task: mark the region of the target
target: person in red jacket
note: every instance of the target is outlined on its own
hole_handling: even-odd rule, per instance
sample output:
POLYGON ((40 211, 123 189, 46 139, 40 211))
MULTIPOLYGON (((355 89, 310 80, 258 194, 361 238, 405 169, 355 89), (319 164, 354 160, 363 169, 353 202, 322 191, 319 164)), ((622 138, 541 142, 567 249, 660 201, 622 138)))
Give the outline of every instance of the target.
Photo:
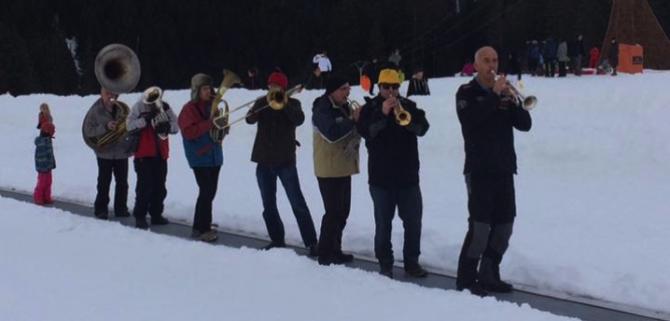
POLYGON ((142 229, 148 229, 149 225, 146 219, 147 212, 149 213, 152 225, 165 225, 170 222, 163 217, 164 201, 167 194, 166 186, 167 166, 167 160, 169 156, 169 142, 168 135, 177 133, 179 129, 177 123, 177 118, 167 102, 162 101, 162 90, 157 87, 150 87, 144 94, 141 100, 134 104, 126 121, 127 129, 132 135, 136 135, 138 141, 137 148, 134 154, 134 167, 137 174, 136 197, 133 215, 136 220, 136 227, 142 229))
POLYGON ((600 52, 598 48, 594 46, 590 51, 589 68, 595 68, 598 66, 598 62, 600 58, 600 52))

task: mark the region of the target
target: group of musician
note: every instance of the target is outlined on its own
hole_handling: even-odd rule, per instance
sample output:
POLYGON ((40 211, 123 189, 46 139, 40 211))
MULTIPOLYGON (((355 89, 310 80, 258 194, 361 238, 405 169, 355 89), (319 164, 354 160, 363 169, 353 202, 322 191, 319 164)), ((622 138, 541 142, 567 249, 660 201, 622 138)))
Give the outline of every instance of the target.
MULTIPOLYGON (((276 71, 268 77, 268 90, 288 95, 279 108, 268 108, 269 100, 260 96, 245 115, 246 123, 258 126, 250 161, 257 163, 256 176, 263 207, 263 216, 270 240, 265 249, 286 247, 284 227, 278 211, 276 198, 278 178, 284 188, 308 253, 324 265, 349 263, 354 257, 342 251, 342 236, 351 207, 352 176, 359 173, 359 145, 364 139, 368 155, 369 192, 373 202, 375 225, 374 248, 381 274, 393 278, 394 255, 391 240, 392 221, 397 210, 404 227, 403 263, 406 276, 420 278, 429 275, 419 262, 423 205, 419 179, 418 138, 424 136, 430 127, 424 111, 413 101, 399 95, 400 76, 395 69, 382 69, 378 76, 378 94, 361 105, 349 99, 350 85, 346 77, 336 74, 328 78, 324 93, 313 102, 312 111, 314 167, 325 210, 318 239, 311 214, 301 190, 296 163, 296 128, 304 123, 305 118, 300 101, 287 94, 289 80, 285 74, 276 71)), ((531 126, 530 114, 521 107, 504 76, 496 77, 498 58, 494 48, 482 47, 475 55, 476 78, 460 87, 456 96, 457 115, 462 126, 466 156, 464 172, 468 195, 469 227, 459 259, 457 287, 482 296, 490 292, 509 292, 513 287, 500 279, 500 263, 509 241, 516 212, 513 177, 516 172, 516 158, 513 142, 513 128, 527 132, 531 126)), ((129 134, 102 148, 94 148, 98 164, 97 196, 95 202, 95 217, 108 219, 109 187, 113 174, 116 184, 113 214, 120 217, 128 216, 127 195, 128 157, 133 154, 137 181, 135 206, 132 213, 139 229, 170 223, 163 215, 169 152, 169 136, 181 132, 186 157, 195 177, 199 192, 194 211, 192 238, 207 242, 215 242, 218 234, 212 227, 212 203, 216 194, 223 153, 221 142, 211 136, 216 109, 211 107, 216 92, 212 77, 197 73, 191 80, 191 96, 177 117, 165 100, 145 96, 132 106, 124 123, 129 134)), ((100 97, 90 108, 83 127, 85 137, 98 137, 119 127, 118 113, 123 112, 114 93, 102 87, 100 97)))

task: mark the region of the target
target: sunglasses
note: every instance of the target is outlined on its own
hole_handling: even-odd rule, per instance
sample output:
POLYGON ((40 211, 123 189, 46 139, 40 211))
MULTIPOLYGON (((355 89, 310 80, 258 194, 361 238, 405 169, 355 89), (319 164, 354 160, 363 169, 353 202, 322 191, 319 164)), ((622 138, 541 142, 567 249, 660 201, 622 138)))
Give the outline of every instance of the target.
POLYGON ((387 90, 391 89, 395 90, 399 89, 400 85, 398 84, 380 84, 380 87, 383 89, 387 90))

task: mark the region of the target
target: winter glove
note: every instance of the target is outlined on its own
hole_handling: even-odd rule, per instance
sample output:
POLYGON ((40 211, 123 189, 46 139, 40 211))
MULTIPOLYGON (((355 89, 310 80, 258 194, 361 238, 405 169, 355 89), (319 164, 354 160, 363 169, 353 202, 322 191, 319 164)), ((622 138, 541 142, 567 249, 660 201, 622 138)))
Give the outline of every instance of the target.
POLYGON ((160 122, 162 123, 158 123, 156 127, 156 132, 159 134, 165 134, 165 135, 169 134, 169 132, 171 128, 171 126, 169 122, 160 122))

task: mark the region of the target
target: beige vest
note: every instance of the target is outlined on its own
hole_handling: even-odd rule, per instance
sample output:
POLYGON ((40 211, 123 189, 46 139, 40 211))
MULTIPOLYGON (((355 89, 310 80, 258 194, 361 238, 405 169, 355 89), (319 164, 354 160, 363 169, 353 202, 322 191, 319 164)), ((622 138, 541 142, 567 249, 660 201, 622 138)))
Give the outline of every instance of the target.
POLYGON ((323 137, 315 126, 313 136, 314 164, 315 173, 317 177, 327 178, 336 177, 344 177, 353 175, 359 173, 359 148, 361 137, 354 129, 346 136, 335 142, 330 142, 323 137))

